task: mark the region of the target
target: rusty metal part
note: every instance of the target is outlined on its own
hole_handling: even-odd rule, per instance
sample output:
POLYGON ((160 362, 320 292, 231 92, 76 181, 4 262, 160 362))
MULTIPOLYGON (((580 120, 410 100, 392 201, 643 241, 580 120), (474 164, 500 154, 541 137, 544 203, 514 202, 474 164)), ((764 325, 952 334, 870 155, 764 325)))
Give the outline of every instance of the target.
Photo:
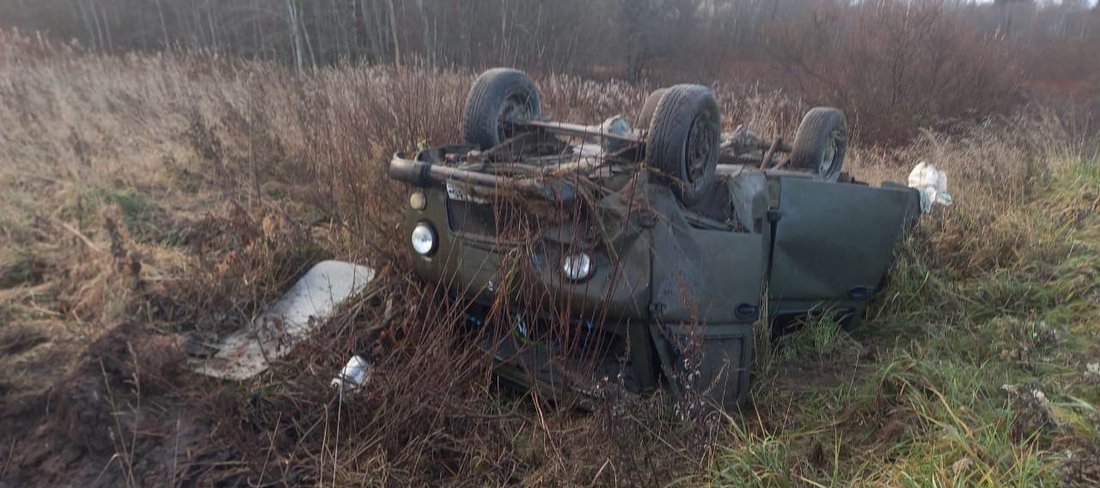
MULTIPOLYGON (((790 160, 790 158, 789 158, 782 160, 772 168, 770 169, 776 170, 780 170, 784 168, 790 160)), ((788 145, 785 152, 790 153, 791 149, 788 145)), ((782 140, 780 139, 776 139, 780 141, 782 140)))
POLYGON ((760 164, 759 169, 764 170, 769 165, 774 154, 783 143, 782 138, 776 138, 771 144, 768 148, 763 157, 760 164))
POLYGON ((637 133, 621 134, 611 132, 604 130, 599 126, 591 126, 561 122, 534 120, 513 122, 517 125, 540 128, 550 132, 580 137, 596 137, 640 144, 644 143, 644 138, 637 133))
POLYGON ((560 178, 542 180, 526 178, 491 175, 475 171, 453 168, 424 161, 417 161, 406 158, 403 153, 396 153, 389 164, 388 174, 392 178, 421 187, 430 186, 434 183, 442 183, 449 180, 492 189, 512 189, 526 195, 562 202, 569 202, 576 198, 577 191, 574 185, 560 178))

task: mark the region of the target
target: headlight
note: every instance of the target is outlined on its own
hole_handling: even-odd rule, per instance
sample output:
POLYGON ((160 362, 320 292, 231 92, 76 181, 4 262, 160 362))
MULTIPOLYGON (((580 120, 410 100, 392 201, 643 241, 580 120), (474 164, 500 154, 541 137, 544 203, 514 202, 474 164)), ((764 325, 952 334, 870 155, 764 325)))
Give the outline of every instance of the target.
POLYGON ((592 274, 594 266, 592 258, 587 253, 576 253, 565 256, 562 261, 562 271, 566 278, 573 281, 581 281, 589 278, 592 274))
POLYGON ((416 225, 411 235, 411 241, 413 249, 419 254, 423 256, 429 256, 436 251, 437 244, 437 238, 436 233, 430 224, 423 222, 416 225))

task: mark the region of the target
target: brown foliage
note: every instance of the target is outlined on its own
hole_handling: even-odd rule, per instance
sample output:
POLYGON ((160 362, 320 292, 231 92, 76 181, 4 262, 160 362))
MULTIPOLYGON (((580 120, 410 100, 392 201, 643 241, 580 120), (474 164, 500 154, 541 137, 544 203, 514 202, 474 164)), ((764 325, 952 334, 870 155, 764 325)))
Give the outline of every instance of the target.
POLYGON ((845 108, 862 138, 878 142, 897 142, 910 139, 919 127, 928 127, 1004 113, 1018 102, 1021 88, 1019 73, 1010 54, 1010 46, 986 35, 965 21, 953 16, 941 6, 933 3, 884 2, 859 7, 818 9, 806 19, 779 24, 767 30, 769 52, 782 71, 778 82, 818 105, 831 105, 845 108))

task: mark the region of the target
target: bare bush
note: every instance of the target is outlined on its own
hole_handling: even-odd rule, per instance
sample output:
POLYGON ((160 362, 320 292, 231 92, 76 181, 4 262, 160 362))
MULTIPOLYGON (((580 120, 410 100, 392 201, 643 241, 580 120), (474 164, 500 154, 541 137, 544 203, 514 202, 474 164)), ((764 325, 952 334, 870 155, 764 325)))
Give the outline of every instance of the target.
POLYGON ((861 137, 880 142, 908 140, 915 132, 915 128, 947 124, 960 120, 972 120, 1009 110, 1018 99, 1021 83, 1007 45, 987 36, 935 3, 881 2, 848 9, 834 8, 817 10, 806 19, 780 24, 768 30, 769 52, 783 71, 778 81, 816 104, 837 106, 847 109, 861 137))

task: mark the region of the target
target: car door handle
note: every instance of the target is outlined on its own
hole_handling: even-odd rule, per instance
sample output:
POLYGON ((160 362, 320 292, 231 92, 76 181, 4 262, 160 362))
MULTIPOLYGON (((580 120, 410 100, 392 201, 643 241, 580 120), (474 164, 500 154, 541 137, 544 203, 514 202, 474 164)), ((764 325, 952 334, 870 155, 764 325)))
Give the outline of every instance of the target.
POLYGON ((759 307, 756 305, 742 303, 737 306, 735 310, 735 314, 738 319, 748 320, 750 319, 754 320, 758 317, 759 307))
POLYGON ((864 300, 868 299, 872 297, 874 293, 874 289, 872 287, 864 286, 858 286, 849 290, 848 294, 850 298, 857 300, 864 300))

